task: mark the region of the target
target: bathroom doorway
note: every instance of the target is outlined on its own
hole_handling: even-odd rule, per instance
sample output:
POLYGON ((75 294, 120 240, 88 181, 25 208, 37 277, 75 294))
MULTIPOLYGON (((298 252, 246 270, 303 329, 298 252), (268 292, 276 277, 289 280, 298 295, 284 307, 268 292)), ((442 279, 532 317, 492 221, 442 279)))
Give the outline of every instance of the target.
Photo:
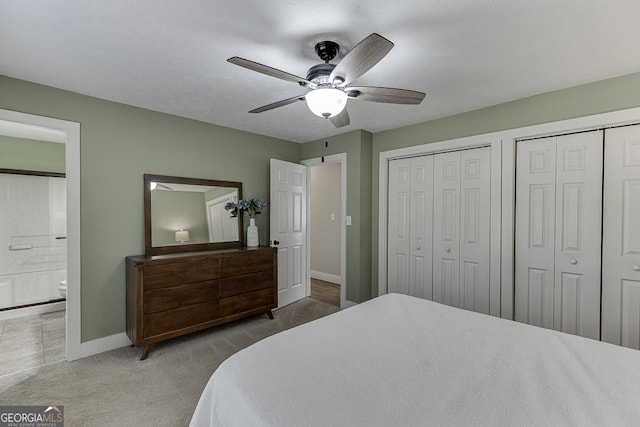
POLYGON ((66 315, 67 253, 67 191, 65 134, 59 131, 43 129, 21 123, 0 121, 0 210, 0 283, 0 376, 66 359, 66 315))
POLYGON ((53 362, 64 360, 66 356, 65 327, 67 268, 66 221, 66 180, 64 172, 64 146, 56 143, 22 139, 0 135, 0 149, 4 154, 0 163, 7 168, 0 169, 0 226, 0 375, 7 374, 53 362), (40 166, 38 171, 25 169, 40 166))

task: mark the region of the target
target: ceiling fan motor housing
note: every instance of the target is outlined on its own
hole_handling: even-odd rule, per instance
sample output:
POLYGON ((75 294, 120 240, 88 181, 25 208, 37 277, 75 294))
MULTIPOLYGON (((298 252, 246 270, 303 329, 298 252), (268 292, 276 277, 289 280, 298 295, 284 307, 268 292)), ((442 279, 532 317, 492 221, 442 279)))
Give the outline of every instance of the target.
POLYGON ((306 79, 319 85, 323 84, 330 83, 328 78, 333 70, 336 66, 336 64, 324 63, 313 66, 309 69, 307 73, 306 79))
POLYGON ((320 41, 315 46, 315 50, 317 54, 323 61, 328 62, 332 60, 336 57, 339 52, 339 45, 332 41, 320 41))
POLYGON ((328 63, 335 58, 339 52, 339 46, 337 43, 330 41, 320 41, 315 46, 315 50, 318 56, 325 62, 314 66, 309 69, 307 73, 306 79, 319 85, 325 85, 330 84, 328 77, 336 66, 337 65, 328 63))

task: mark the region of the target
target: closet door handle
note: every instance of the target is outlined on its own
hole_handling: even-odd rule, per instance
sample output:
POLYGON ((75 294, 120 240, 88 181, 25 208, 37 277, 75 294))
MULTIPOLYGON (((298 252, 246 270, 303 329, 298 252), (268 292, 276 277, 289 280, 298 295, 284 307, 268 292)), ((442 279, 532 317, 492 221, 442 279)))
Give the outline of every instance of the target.
POLYGON ((419 244, 417 247, 416 245, 416 250, 419 250, 417 251, 421 250, 421 246, 419 244))
POLYGON ((451 249, 447 247, 446 249, 445 247, 445 252, 449 253, 451 250, 451 249))
POLYGON ((573 265, 575 265, 579 262, 575 259, 573 259, 569 262, 573 265))
POLYGON ((640 271, 640 266, 636 265, 635 265, 631 268, 635 271, 640 271))

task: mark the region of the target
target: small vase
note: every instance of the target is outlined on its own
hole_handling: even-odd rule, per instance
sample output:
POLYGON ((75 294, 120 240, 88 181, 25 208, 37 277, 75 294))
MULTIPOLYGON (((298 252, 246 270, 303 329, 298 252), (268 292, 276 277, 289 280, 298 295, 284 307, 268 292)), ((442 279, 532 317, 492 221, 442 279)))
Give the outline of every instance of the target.
POLYGON ((247 246, 250 247, 258 247, 259 245, 259 239, 258 228, 255 224, 255 218, 250 218, 250 225, 248 226, 247 233, 247 246))

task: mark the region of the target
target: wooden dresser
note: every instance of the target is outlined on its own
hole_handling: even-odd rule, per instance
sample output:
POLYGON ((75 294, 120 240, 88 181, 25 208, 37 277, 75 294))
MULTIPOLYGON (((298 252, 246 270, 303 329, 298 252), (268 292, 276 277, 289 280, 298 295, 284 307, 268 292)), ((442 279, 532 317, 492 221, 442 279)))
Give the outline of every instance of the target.
POLYGON ((153 347, 154 343, 260 313, 265 313, 273 320, 271 309, 277 307, 277 249, 268 247, 231 249, 153 256, 131 256, 126 258, 127 316, 126 320, 127 334, 135 346, 146 346, 140 360, 146 359, 153 347))

